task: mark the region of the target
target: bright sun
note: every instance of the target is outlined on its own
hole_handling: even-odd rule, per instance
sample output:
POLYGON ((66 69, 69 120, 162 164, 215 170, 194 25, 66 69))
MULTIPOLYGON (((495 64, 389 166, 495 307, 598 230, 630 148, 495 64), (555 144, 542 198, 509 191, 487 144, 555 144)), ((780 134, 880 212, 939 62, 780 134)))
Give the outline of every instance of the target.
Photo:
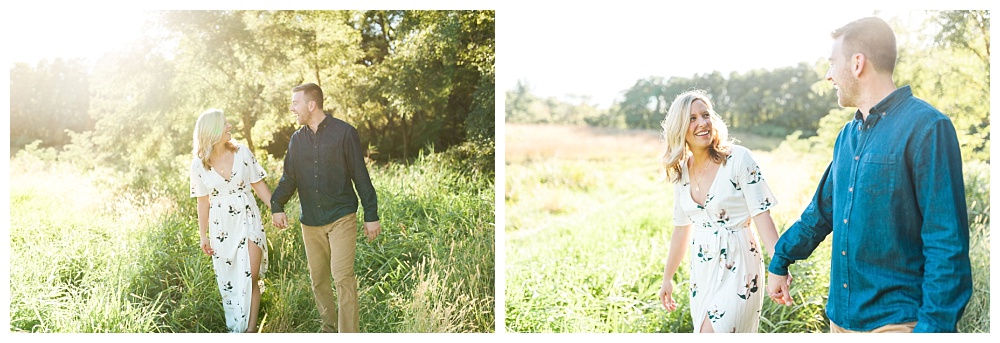
POLYGON ((71 59, 76 58, 85 58, 91 65, 106 53, 121 48, 124 44, 137 38, 142 34, 142 26, 148 15, 147 11, 133 9, 129 10, 109 10, 105 8, 92 8, 87 10, 73 9, 45 10, 32 9, 9 15, 9 27, 23 29, 8 34, 10 46, 17 47, 8 50, 5 54, 11 64, 15 62, 23 62, 34 64, 43 59, 51 60, 57 58, 71 59))

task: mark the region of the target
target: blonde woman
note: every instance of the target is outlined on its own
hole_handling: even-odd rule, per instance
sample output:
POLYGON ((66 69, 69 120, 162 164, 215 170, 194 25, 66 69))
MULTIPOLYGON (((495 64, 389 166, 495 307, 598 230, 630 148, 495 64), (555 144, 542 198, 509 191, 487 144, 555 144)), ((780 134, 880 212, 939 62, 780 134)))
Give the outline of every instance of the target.
POLYGON ((260 295, 259 278, 266 272, 268 263, 266 243, 259 209, 250 189, 254 190, 265 204, 270 204, 271 193, 263 178, 267 175, 248 147, 233 143, 230 131, 232 126, 226 122, 222 111, 213 109, 202 113, 198 119, 194 131, 194 156, 190 170, 191 197, 197 198, 198 221, 200 233, 200 247, 205 254, 211 256, 224 309, 227 327, 230 332, 256 332, 260 295))
POLYGON ((672 311, 678 307, 673 295, 673 277, 686 251, 690 246, 690 306, 695 332, 757 332, 763 300, 765 273, 759 239, 772 254, 778 235, 768 210, 777 203, 750 151, 732 142, 728 136, 728 129, 714 110, 706 94, 701 91, 690 91, 677 95, 662 125, 666 149, 661 159, 668 180, 674 183, 674 227, 660 291, 658 295, 665 309, 672 311), (751 220, 757 231, 751 229, 751 220))

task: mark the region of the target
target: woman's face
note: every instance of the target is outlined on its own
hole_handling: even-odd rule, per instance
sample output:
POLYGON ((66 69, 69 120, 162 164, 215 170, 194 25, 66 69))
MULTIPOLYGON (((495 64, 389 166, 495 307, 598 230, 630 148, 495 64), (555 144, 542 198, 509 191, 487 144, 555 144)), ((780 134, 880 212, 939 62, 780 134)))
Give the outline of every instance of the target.
POLYGON ((709 147, 713 138, 713 131, 711 115, 706 104, 701 100, 696 99, 692 103, 688 119, 689 123, 685 137, 685 140, 692 150, 704 149, 709 147))
POLYGON ((223 130, 222 135, 219 142, 215 144, 223 144, 230 141, 232 138, 231 133, 232 125, 225 121, 223 130))

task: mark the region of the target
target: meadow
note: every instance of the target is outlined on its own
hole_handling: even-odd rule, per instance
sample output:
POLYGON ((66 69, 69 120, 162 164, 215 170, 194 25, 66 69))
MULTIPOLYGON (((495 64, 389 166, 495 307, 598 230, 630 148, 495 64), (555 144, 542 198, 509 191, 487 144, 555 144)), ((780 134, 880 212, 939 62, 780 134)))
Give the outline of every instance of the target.
MULTIPOLYGON (((674 298, 681 305, 673 313, 663 310, 657 298, 672 230, 672 185, 662 180, 658 162, 661 146, 657 131, 605 129, 576 126, 551 126, 506 124, 505 171, 505 271, 506 331, 511 332, 693 332, 687 296, 675 290, 674 298)), ((788 141, 732 131, 732 136, 751 149, 779 202, 771 212, 780 233, 793 223, 811 199, 819 178, 829 159, 827 154, 810 150, 810 145, 793 138, 788 141)), ((829 323, 824 310, 829 279, 830 238, 826 239, 808 260, 798 262, 789 269, 795 279, 792 289, 795 306, 786 307, 765 299, 759 332, 829 332, 829 323)), ((989 166, 985 163, 968 163, 964 169, 969 204, 974 294, 957 329, 961 332, 989 332, 989 166)), ((674 279, 676 290, 688 288, 687 256, 674 279)))
MULTIPOLYGON (((148 180, 97 166, 84 168, 54 150, 29 147, 11 158, 10 299, 10 332, 86 333, 91 332, 226 332, 225 319, 210 259, 199 250, 195 200, 187 196, 186 171, 149 176, 148 180)), ((368 166, 379 197, 382 234, 370 243, 359 233, 355 269, 359 284, 361 332, 492 332, 494 328, 494 177, 459 169, 446 153, 422 156, 412 165, 390 164, 368 166)), ((286 207, 295 224, 283 232, 270 225, 270 214, 262 204, 270 261, 261 302, 259 326, 261 332, 319 332, 320 322, 311 291, 298 218, 298 197, 286 207)), ((266 182, 273 188, 280 176, 280 161, 263 158, 262 163, 269 172, 266 182)), ((186 157, 180 156, 174 164, 184 166, 186 157)))

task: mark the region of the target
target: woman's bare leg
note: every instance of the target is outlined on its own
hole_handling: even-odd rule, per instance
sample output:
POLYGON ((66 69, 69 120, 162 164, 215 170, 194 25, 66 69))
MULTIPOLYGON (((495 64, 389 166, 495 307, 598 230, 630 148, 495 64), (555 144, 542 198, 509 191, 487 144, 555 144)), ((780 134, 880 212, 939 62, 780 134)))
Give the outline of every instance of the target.
POLYGON ((250 258, 252 285, 252 294, 250 312, 248 320, 248 333, 254 333, 258 331, 257 322, 260 299, 261 295, 259 285, 259 272, 262 256, 262 251, 257 245, 251 242, 248 247, 250 258))

